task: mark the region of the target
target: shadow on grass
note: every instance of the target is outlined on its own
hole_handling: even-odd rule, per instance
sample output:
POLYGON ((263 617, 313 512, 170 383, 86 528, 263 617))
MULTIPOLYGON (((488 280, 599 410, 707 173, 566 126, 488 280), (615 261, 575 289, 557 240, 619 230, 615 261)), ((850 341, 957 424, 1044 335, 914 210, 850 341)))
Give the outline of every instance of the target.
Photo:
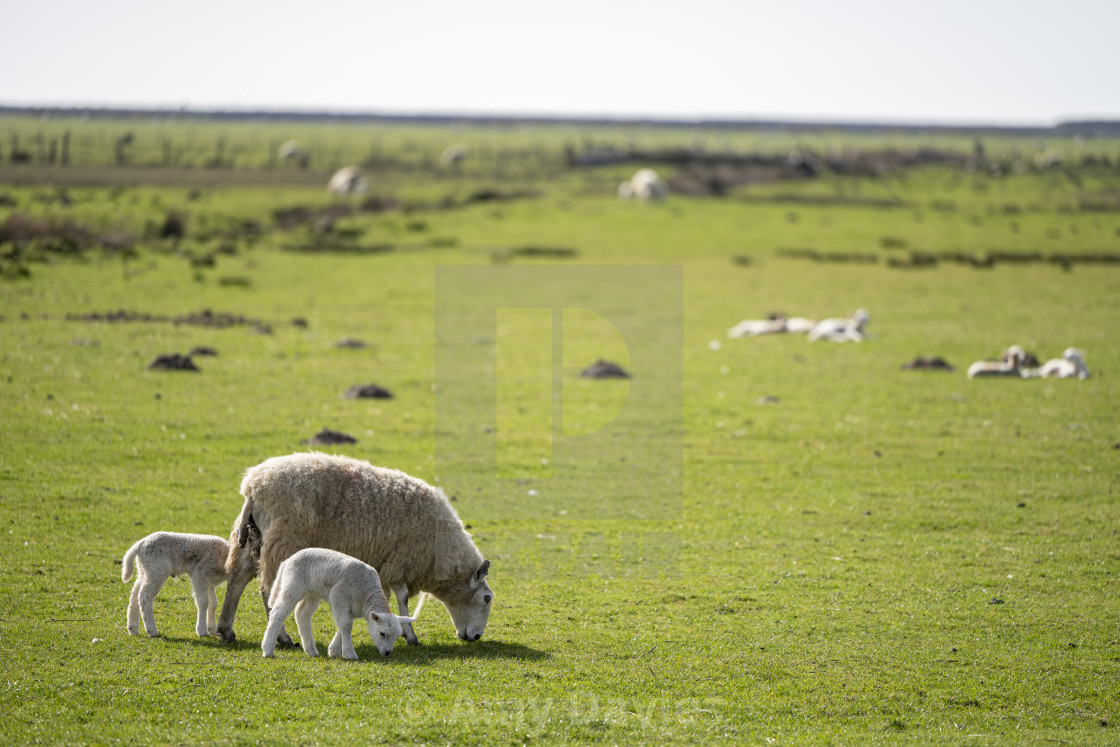
MULTIPOLYGON (((426 665, 435 660, 466 660, 511 659, 523 661, 537 661, 551 658, 551 653, 539 650, 520 644, 493 640, 470 643, 422 643, 418 646, 409 646, 402 639, 397 643, 391 656, 384 659, 373 643, 359 644, 355 640, 355 649, 360 661, 366 661, 418 665, 426 665)), ((219 636, 169 636, 161 634, 158 638, 170 644, 187 645, 223 651, 249 651, 260 652, 260 641, 254 639, 244 640, 240 638, 231 643, 223 643, 219 636)), ((297 641, 295 646, 288 648, 277 647, 277 652, 280 656, 285 652, 303 653, 297 641)), ((326 658, 326 649, 329 639, 317 642, 321 657, 326 658)))

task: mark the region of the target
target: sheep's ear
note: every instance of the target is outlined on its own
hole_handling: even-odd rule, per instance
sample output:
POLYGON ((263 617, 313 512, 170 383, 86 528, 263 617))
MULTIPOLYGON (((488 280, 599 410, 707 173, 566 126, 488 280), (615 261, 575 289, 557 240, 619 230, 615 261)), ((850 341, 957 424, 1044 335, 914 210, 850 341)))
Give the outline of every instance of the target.
POLYGON ((480 583, 484 577, 488 574, 490 564, 490 560, 484 560, 480 567, 473 573, 473 580, 480 583))
POLYGON ((370 611, 370 619, 376 622, 381 622, 381 616, 375 611, 370 611))
POLYGON ((406 616, 398 615, 398 621, 402 624, 411 623, 415 621, 415 616, 406 616))

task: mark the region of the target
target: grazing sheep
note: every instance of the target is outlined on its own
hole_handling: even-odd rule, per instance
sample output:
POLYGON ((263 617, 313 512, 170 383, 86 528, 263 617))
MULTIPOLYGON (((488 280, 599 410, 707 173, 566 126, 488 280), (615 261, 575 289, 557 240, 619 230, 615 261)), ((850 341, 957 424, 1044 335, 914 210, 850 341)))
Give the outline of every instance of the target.
POLYGON ((760 335, 782 333, 786 331, 786 318, 781 314, 772 314, 765 320, 743 320, 729 330, 727 334, 730 339, 744 336, 756 336, 760 335))
POLYGON ((309 548, 299 551, 281 563, 269 599, 269 621, 261 646, 264 657, 273 657, 277 638, 289 614, 294 610, 298 630, 304 651, 309 656, 318 656, 311 625, 312 617, 323 598, 328 601, 337 630, 328 648, 328 656, 356 660, 351 633, 354 620, 360 618, 367 622, 370 634, 382 656, 389 656, 402 632, 402 622, 411 622, 413 618, 400 618, 391 612, 378 575, 375 569, 357 559, 329 549, 309 548))
POLYGON ((832 318, 819 321, 809 331, 808 338, 810 342, 821 340, 836 342, 861 342, 864 338, 864 329, 869 320, 869 315, 865 310, 861 309, 855 312, 851 318, 847 319, 832 318))
POLYGON ((1084 361, 1084 352, 1075 348, 1067 348, 1064 352, 1062 358, 1049 360, 1039 368, 1024 372, 1024 376, 1030 378, 1043 378, 1047 377, 1089 379, 1089 372, 1084 361))
MULTIPOLYGON (((493 594, 485 579, 489 568, 443 492, 403 473, 346 457, 310 452, 272 458, 248 470, 240 487, 246 502, 233 526, 227 563, 229 583, 217 629, 225 642, 234 640, 233 623, 240 596, 257 568, 247 557, 254 548, 249 529, 260 527, 259 553, 262 597, 268 609, 270 590, 281 562, 306 547, 324 547, 342 552, 377 568, 386 598, 392 590, 401 614, 407 616, 409 596, 426 590, 448 608, 458 636, 465 641, 479 640, 486 626, 493 594)), ((409 644, 419 643, 410 622, 403 622, 402 632, 409 644)), ((291 642, 281 627, 280 643, 291 642)))
POLYGON ((140 568, 131 592, 127 614, 127 628, 130 635, 139 634, 139 619, 142 615, 145 632, 153 638, 158 635, 153 612, 153 602, 169 576, 190 575, 192 593, 197 609, 196 632, 200 637, 216 632, 215 616, 217 608, 216 587, 226 581, 225 563, 230 547, 226 540, 213 536, 164 532, 155 532, 136 542, 124 555, 122 563, 122 581, 127 582, 132 578, 135 565, 140 568))
POLYGON ((638 170, 629 181, 620 184, 618 190, 618 198, 623 199, 635 199, 646 202, 663 200, 669 193, 669 187, 655 170, 647 168, 638 170))
POLYGON ((978 361, 971 364, 968 369, 967 375, 969 379, 981 377, 1006 377, 1019 378, 1023 377, 1022 363, 1025 353, 1022 347, 1017 345, 1012 345, 1005 351, 1001 360, 997 361, 978 361))
POLYGON ((336 171, 329 181, 327 187, 329 192, 340 196, 365 192, 368 188, 368 182, 357 166, 347 166, 336 171))

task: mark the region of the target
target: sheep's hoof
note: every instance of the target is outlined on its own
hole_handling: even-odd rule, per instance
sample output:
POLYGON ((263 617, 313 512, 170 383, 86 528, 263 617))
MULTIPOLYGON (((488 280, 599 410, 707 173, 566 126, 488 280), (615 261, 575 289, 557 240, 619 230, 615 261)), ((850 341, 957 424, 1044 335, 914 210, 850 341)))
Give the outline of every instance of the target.
POLYGON ((219 628, 218 631, 220 637, 223 643, 232 643, 237 639, 232 628, 219 628))
POLYGON ((277 645, 283 648, 294 648, 299 647, 300 644, 295 642, 286 634, 281 634, 277 640, 277 645))

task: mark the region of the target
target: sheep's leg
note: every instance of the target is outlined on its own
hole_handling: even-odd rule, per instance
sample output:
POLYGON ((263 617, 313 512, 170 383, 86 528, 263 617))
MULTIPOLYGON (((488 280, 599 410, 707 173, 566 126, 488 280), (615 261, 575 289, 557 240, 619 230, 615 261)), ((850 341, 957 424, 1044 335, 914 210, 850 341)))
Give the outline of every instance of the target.
POLYGON ((263 657, 273 657, 278 635, 283 628, 284 622, 296 605, 281 599, 279 604, 269 612, 268 624, 261 645, 263 657))
POLYGON ((154 599, 158 594, 166 580, 166 576, 156 580, 145 574, 143 583, 139 591, 138 599, 145 630, 148 636, 154 637, 158 635, 153 612, 154 599))
POLYGON ((196 619, 196 634, 200 637, 206 636, 206 624, 208 612, 209 596, 210 593, 209 586, 204 576, 192 574, 190 577, 192 588, 192 594, 196 607, 197 614, 196 619))
POLYGON ((143 584, 144 575, 142 571, 138 573, 134 584, 131 590, 127 614, 127 630, 130 635, 139 635, 139 620, 140 616, 139 597, 140 590, 143 584))
POLYGON ((352 634, 353 618, 343 609, 341 604, 338 608, 332 605, 332 616, 337 626, 336 637, 332 640, 331 647, 337 651, 341 647, 341 654, 344 659, 351 660, 359 659, 353 647, 352 634))
POLYGON ((222 641, 228 643, 235 641, 236 637, 232 627, 240 598, 246 586, 254 574, 252 569, 239 569, 232 574, 228 581, 227 590, 219 618, 217 629, 222 641))
MULTIPOLYGON (((409 616, 409 610, 408 606, 409 592, 408 588, 406 584, 401 584, 393 589, 393 593, 396 599, 398 608, 398 613, 403 616, 409 616)), ((419 641, 410 622, 402 622, 402 635, 409 645, 418 645, 419 641)))
MULTIPOLYGON (((288 648, 296 646, 288 634, 284 625, 284 618, 280 618, 277 643, 281 648, 288 648)), ((272 611, 269 606, 268 601, 270 593, 270 589, 266 587, 262 577, 261 593, 267 617, 268 616, 271 621, 272 611)))
POLYGON ((216 618, 217 606, 216 585, 208 585, 207 602, 206 631, 207 635, 214 635, 217 629, 216 618))
POLYGON ((297 628, 304 651, 310 656, 319 656, 312 632, 312 617, 319 605, 319 599, 311 595, 307 595, 295 606, 295 616, 297 628))

